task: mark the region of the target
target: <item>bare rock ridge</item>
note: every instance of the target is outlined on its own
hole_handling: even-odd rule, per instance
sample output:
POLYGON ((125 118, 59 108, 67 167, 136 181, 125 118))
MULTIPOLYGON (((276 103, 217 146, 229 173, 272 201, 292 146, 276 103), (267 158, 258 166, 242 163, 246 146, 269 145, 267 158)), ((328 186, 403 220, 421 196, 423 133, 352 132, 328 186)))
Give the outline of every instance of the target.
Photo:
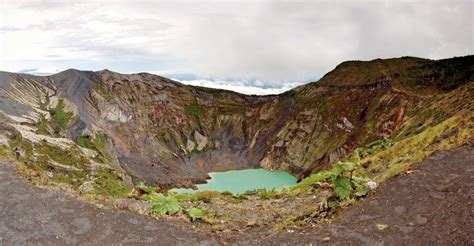
POLYGON ((0 72, 0 113, 4 121, 20 130, 27 126, 34 130, 42 116, 46 114, 61 101, 66 111, 72 113, 72 120, 66 123, 63 134, 59 129, 46 130, 41 134, 51 137, 62 137, 76 142, 83 136, 107 136, 106 150, 111 160, 136 182, 143 181, 164 187, 185 186, 205 180, 208 172, 259 167, 271 169, 287 170, 301 178, 316 170, 325 168, 352 151, 355 147, 383 138, 402 138, 416 132, 418 122, 424 122, 417 128, 432 125, 462 110, 472 110, 474 71, 474 55, 442 60, 431 60, 409 57, 381 60, 344 62, 318 81, 304 85, 279 95, 261 96, 249 96, 229 91, 184 85, 166 78, 146 73, 132 74, 121 74, 105 70, 95 72, 70 69, 54 75, 42 77, 29 75, 0 72))

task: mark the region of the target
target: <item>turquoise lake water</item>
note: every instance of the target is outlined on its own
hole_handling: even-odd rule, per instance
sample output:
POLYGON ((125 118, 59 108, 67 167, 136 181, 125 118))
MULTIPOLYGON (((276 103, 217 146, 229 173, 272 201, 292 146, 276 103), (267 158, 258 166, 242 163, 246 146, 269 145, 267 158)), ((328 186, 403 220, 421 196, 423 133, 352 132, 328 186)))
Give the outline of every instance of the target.
MULTIPOLYGON (((226 191, 236 194, 242 193, 246 191, 265 188, 270 190, 273 189, 279 190, 293 185, 297 182, 297 178, 288 173, 283 171, 270 171, 263 169, 247 169, 245 170, 241 170, 209 173, 210 179, 204 184, 197 184, 198 190, 211 190, 223 192, 226 191)), ((189 189, 174 189, 173 191, 180 193, 190 193, 195 190, 189 189)))

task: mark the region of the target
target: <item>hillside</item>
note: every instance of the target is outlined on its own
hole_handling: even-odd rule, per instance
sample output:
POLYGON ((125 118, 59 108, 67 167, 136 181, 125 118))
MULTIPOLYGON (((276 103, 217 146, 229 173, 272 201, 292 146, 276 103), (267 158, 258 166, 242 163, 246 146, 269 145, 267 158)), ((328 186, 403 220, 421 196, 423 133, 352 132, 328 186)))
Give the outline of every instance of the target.
POLYGON ((96 72, 69 70, 50 76, 43 77, 2 72, 0 76, 1 143, 17 151, 31 170, 58 173, 57 180, 71 183, 77 188, 99 175, 95 170, 106 169, 107 179, 124 181, 128 185, 144 182, 165 188, 185 186, 192 187, 193 183, 205 180, 208 172, 259 167, 289 171, 301 179, 318 170, 329 168, 334 162, 347 158, 357 148, 386 138, 394 142, 402 141, 459 114, 472 114, 474 93, 474 55, 452 59, 434 60, 407 57, 383 60, 343 62, 320 80, 275 96, 248 96, 228 91, 189 86, 155 75, 144 73, 126 75, 105 70, 96 72))

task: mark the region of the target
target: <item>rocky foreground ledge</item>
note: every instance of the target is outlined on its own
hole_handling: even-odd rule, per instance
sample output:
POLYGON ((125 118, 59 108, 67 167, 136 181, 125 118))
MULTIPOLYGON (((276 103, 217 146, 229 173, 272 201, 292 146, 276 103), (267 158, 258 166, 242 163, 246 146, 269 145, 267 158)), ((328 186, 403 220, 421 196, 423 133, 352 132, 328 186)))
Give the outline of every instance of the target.
POLYGON ((14 163, 0 161, 0 192, 2 196, 0 203, 0 245, 109 245, 124 244, 135 245, 139 244, 166 245, 184 244, 215 245, 217 241, 207 235, 194 232, 189 224, 187 229, 182 227, 178 222, 150 219, 134 212, 115 209, 101 209, 86 203, 64 193, 35 187, 17 173, 14 163))
POLYGON ((176 221, 150 219, 129 211, 100 209, 65 194, 35 187, 19 176, 13 163, 0 162, 0 193, 4 195, 0 201, 0 245, 22 245, 26 244, 45 245, 100 245, 121 244, 184 245, 254 244, 263 245, 281 244, 286 245, 311 244, 396 245, 471 245, 474 241, 474 215, 472 209, 474 205, 474 144, 472 140, 462 147, 437 153, 419 164, 417 168, 384 183, 378 192, 346 210, 330 224, 322 224, 287 230, 278 234, 268 234, 268 231, 257 228, 248 231, 244 234, 230 233, 215 235, 195 232, 189 224, 182 224, 176 221))

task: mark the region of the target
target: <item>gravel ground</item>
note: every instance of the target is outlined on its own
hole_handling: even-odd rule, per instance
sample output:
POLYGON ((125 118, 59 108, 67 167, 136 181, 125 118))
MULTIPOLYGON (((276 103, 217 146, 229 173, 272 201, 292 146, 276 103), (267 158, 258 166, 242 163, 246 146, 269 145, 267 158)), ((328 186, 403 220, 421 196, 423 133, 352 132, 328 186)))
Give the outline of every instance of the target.
POLYGON ((36 187, 29 183, 18 174, 13 163, 0 162, 0 193, 2 197, 0 201, 0 245, 135 245, 139 244, 162 245, 214 245, 218 243, 206 234, 200 234, 173 221, 160 221, 148 218, 130 211, 102 209, 78 200, 66 194, 36 187))
POLYGON ((310 226, 277 234, 267 234, 268 230, 263 228, 257 228, 242 234, 231 233, 213 236, 195 231, 188 225, 182 225, 172 221, 150 219, 128 211, 100 209, 64 194, 35 187, 18 175, 12 163, 0 162, 0 192, 2 196, 0 203, 0 245, 140 245, 144 244, 157 245, 217 245, 223 243, 246 245, 318 245, 322 244, 335 245, 474 245, 474 141, 464 147, 437 153, 420 163, 412 173, 398 176, 384 183, 376 193, 347 209, 330 224, 310 226))
POLYGON ((238 237, 229 237, 226 241, 233 243, 259 245, 298 245, 302 244, 309 245, 451 245, 474 245, 474 140, 470 143, 460 148, 447 151, 439 152, 417 165, 412 173, 398 176, 384 183, 375 194, 361 201, 346 210, 330 224, 324 224, 300 229, 275 235, 263 235, 257 231, 238 237))

